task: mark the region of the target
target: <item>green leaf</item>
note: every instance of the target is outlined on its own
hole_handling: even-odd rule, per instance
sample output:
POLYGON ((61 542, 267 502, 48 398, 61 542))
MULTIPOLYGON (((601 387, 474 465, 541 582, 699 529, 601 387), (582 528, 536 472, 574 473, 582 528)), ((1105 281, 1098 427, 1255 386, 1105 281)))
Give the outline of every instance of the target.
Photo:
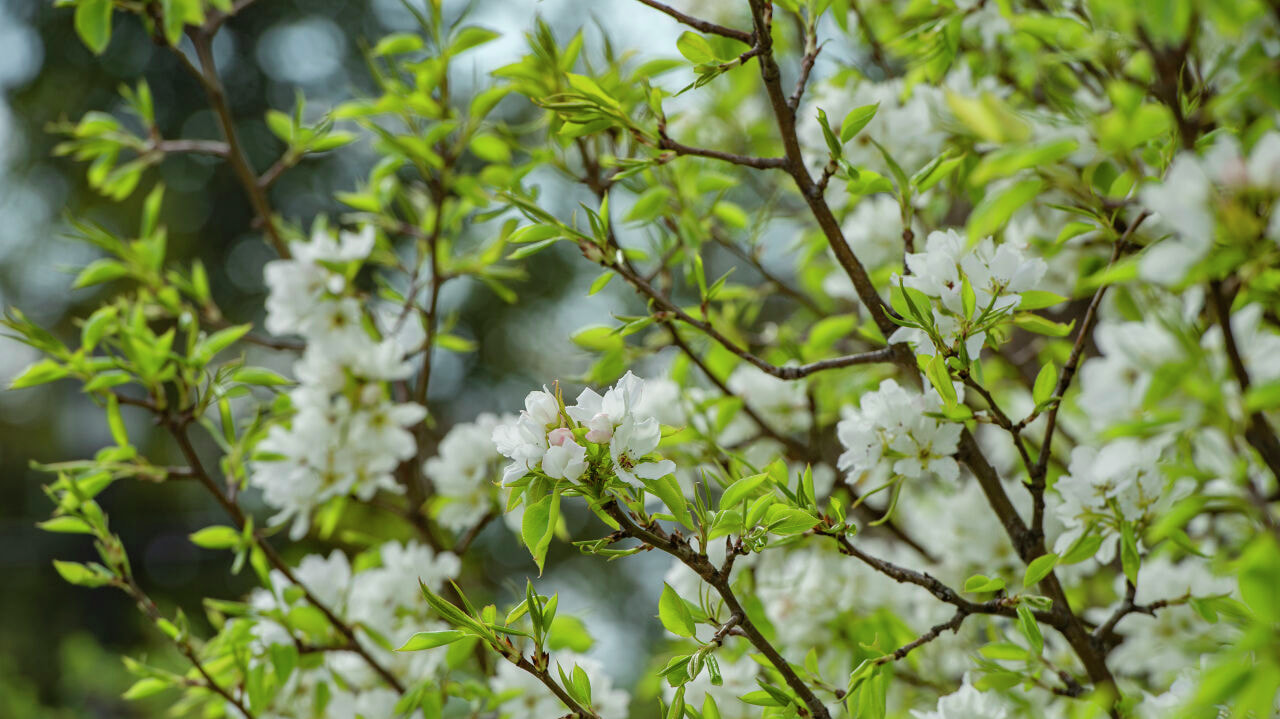
POLYGON ((95 54, 101 54, 109 43, 111 35, 111 24, 113 9, 113 0, 80 0, 75 9, 74 24, 76 32, 87 47, 95 54))
POLYGON ((423 40, 421 36, 409 33, 394 33, 383 38, 376 44, 372 51, 372 55, 376 57, 414 52, 423 48, 423 40))
POLYGON ((1037 584, 1054 569, 1058 560, 1058 555, 1050 553, 1038 557, 1028 564, 1024 577, 1023 584, 1024 588, 1031 588, 1037 584))
POLYGON ((1074 320, 1067 324, 1058 323, 1030 312, 1019 312, 1014 315, 1013 320, 1014 324, 1029 331, 1048 336, 1057 337, 1063 337, 1069 335, 1074 325, 1074 320))
POLYGON ((562 237, 554 237, 531 243, 517 249, 508 255, 505 259, 512 260, 521 259, 536 253, 563 239, 562 237))
POLYGON ((129 446, 127 430, 122 417, 119 406, 119 402, 115 394, 107 394, 107 420, 108 426, 113 438, 119 447, 125 447, 129 446))
POLYGON ((92 262, 79 273, 72 285, 73 289, 77 289, 111 281, 128 275, 129 271, 126 266, 117 260, 102 258, 92 262))
POLYGON ((192 353, 192 358, 201 363, 206 363, 219 353, 239 340, 251 330, 252 324, 242 324, 220 330, 198 342, 192 353))
POLYGON ((1009 642, 995 642, 984 645, 979 651, 982 655, 987 658, 999 661, 1022 661, 1027 659, 1027 651, 1020 646, 1009 642))
POLYGON ((965 159, 965 155, 960 155, 955 157, 945 158, 940 157, 936 163, 932 162, 924 167, 910 179, 919 192, 924 192, 931 188, 939 182, 949 176, 965 159))
POLYGON ((53 360, 47 358, 33 363, 10 382, 10 389, 20 389, 40 385, 66 377, 69 373, 67 369, 53 360))
POLYGON ((1101 546, 1103 540, 1101 536, 1096 534, 1083 536, 1073 544, 1061 558, 1057 564, 1064 565, 1072 565, 1093 558, 1101 546))
POLYGON ((690 31, 685 31, 677 40, 676 45, 679 52, 688 60, 696 65, 714 62, 718 60, 713 49, 708 41, 700 34, 690 31))
POLYGON ((604 288, 613 278, 616 274, 611 270, 606 270, 593 281, 588 292, 588 296, 594 295, 604 288))
POLYGON ((842 145, 831 127, 827 116, 825 112, 822 108, 817 108, 817 114, 818 120, 824 136, 825 141, 829 149, 831 157, 839 159, 842 155, 842 145))
POLYGON ((467 633, 457 630, 441 630, 443 631, 421 632, 415 633, 405 644, 396 650, 403 652, 425 650, 447 645, 467 637, 467 633))
POLYGON ((197 531, 189 536, 190 541, 197 546, 208 549, 221 550, 240 547, 242 540, 242 536, 240 531, 232 527, 226 526, 210 526, 197 531))
POLYGON ((560 497, 558 493, 552 492, 538 501, 526 507, 522 520, 521 536, 538 567, 540 577, 543 570, 546 556, 559 516, 560 497))
POLYGON ((1056 305, 1067 300, 1068 298, 1051 292, 1034 290, 1031 290, 1020 293, 1020 301, 1016 308, 1026 311, 1040 309, 1056 305))
POLYGON ((1053 395, 1053 390, 1056 388, 1057 376, 1056 366, 1050 361, 1039 370, 1033 386, 1033 399, 1037 406, 1038 406, 1049 400, 1053 395))
POLYGON ((494 40, 500 37, 500 33, 476 26, 468 26, 461 29, 455 36, 449 48, 449 54, 456 55, 494 40))
POLYGON ((659 600, 659 618, 666 629, 677 636, 684 637, 693 637, 696 630, 696 625, 691 612, 683 599, 668 585, 664 583, 664 589, 659 600))
POLYGON ((60 533, 87 534, 93 534, 93 529, 85 520, 72 516, 59 516, 39 523, 35 526, 45 531, 60 533))
POLYGON ((53 560, 54 567, 64 580, 74 585, 89 587, 99 587, 111 583, 111 578, 83 564, 58 560, 53 560))
POLYGON ((1030 147, 1020 146, 1005 148, 989 154, 982 158, 969 177, 970 184, 975 187, 980 187, 995 179, 1012 175, 1025 169, 1047 166, 1069 155, 1078 148, 1078 143, 1073 139, 1065 138, 1030 147))
POLYGON ((949 92, 946 96, 946 101, 956 118, 978 137, 991 142, 999 143, 1023 141, 1030 133, 1030 127, 998 98, 990 93, 985 93, 979 99, 949 92))
POLYGON ((840 137, 840 143, 846 143, 858 134, 874 118, 880 103, 862 106, 851 110, 846 116, 841 124, 840 137))
POLYGON ((768 474, 763 473, 742 478, 727 487, 720 498, 718 508, 722 511, 734 508, 754 493, 768 478, 768 474))
POLYGON ((937 353, 931 358, 926 367, 926 375, 948 408, 954 407, 958 400, 957 395, 944 359, 941 354, 937 353))
POLYGON ((1019 629, 1031 644, 1034 654, 1038 656, 1043 652, 1044 640, 1037 621, 1031 609, 1024 604, 1018 604, 1017 609, 1019 629))
POLYGON ((126 700, 137 700, 152 696, 170 687, 169 683, 157 677, 147 677, 139 680, 123 693, 122 698, 126 700))
POLYGON ((230 381, 251 385, 270 386, 293 384, 291 380, 271 370, 260 367, 245 366, 237 369, 230 374, 230 381))
POLYGON ((1280 379, 1251 386, 1244 396, 1244 405, 1247 412, 1251 413, 1274 410, 1280 407, 1280 379))
POLYGON ((1131 523, 1126 522, 1122 525, 1121 538, 1121 559, 1123 571, 1128 581, 1136 585, 1140 564, 1140 559, 1135 532, 1131 523))
POLYGON ((1005 225, 1014 212, 1041 193, 1045 183, 1037 178, 1018 182, 998 193, 988 193, 975 207, 968 220, 968 236, 971 242, 991 235, 1005 225))
POLYGON ((972 593, 986 593, 998 591, 1005 588, 1005 583, 1003 579, 976 574, 968 578, 964 585, 964 591, 972 593))

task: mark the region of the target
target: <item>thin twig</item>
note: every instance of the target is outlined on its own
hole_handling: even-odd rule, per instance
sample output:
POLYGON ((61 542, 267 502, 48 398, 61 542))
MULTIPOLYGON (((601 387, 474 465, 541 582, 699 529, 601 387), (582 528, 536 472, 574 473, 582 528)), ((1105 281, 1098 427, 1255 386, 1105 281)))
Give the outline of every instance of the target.
POLYGON ((884 664, 903 659, 911 652, 917 648, 936 639, 945 631, 957 632, 969 613, 962 609, 958 609, 950 620, 934 626, 928 631, 909 643, 900 647, 892 653, 883 656, 876 659, 875 664, 884 664))
POLYGON ((639 2, 666 14, 680 23, 705 33, 718 35, 736 40, 748 44, 752 44, 752 37, 751 33, 723 26, 716 23, 690 16, 665 4, 651 0, 636 0, 639 2))
POLYGON ((732 615, 740 616, 738 625, 749 642, 769 661, 808 710, 812 719, 830 719, 830 712, 813 691, 796 673, 792 666, 764 636, 751 620, 730 586, 729 573, 716 568, 704 554, 696 552, 681 537, 671 538, 658 526, 647 528, 639 527, 615 500, 605 505, 605 511, 620 525, 622 533, 673 556, 698 575, 717 592, 732 615))
POLYGON ((666 133, 665 127, 660 124, 659 129, 659 145, 660 149, 672 151, 681 156, 695 156, 719 160, 728 163, 750 167, 757 169, 780 169, 786 167, 786 160, 782 158, 771 157, 765 158, 732 153, 706 148, 696 147, 682 144, 670 138, 666 133))
POLYGON ((228 162, 243 188, 261 224, 269 242, 281 257, 289 258, 289 251, 278 230, 264 190, 258 185, 258 177, 250 164, 244 148, 239 139, 234 120, 227 102, 225 89, 218 75, 212 50, 212 34, 201 29, 192 29, 188 33, 196 52, 200 67, 196 69, 176 47, 174 51, 195 74, 202 84, 226 141, 228 162))

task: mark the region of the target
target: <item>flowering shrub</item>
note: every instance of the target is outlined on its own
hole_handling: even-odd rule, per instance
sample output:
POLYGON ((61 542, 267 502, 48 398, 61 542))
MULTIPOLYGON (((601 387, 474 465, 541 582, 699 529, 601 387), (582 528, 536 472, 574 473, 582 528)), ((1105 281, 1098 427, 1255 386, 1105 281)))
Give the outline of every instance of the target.
POLYGON ((220 123, 222 141, 162 138, 146 83, 123 88, 132 120, 97 112, 59 128, 97 191, 124 202, 168 153, 203 152, 228 162, 278 259, 266 263, 265 333, 225 318, 202 265, 167 262, 163 187, 147 191, 136 236, 78 222, 80 235, 103 252, 74 282, 111 289, 71 342, 10 311, 4 326, 46 356, 15 379, 15 388, 72 378, 102 407, 115 444, 86 459, 49 464, 50 531, 90 535, 101 561, 55 563, 69 583, 124 591, 188 661, 184 668, 131 661, 130 699, 172 692, 176 714, 211 717, 626 717, 886 717, 1272 716, 1280 687, 1280 291, 1280 12, 1275 3, 863 2, 856 0, 744 0, 685 9, 645 0, 626 12, 651 12, 679 27, 644 61, 580 32, 533 23, 526 54, 460 94, 450 80, 494 35, 433 0, 421 16, 422 32, 375 39, 367 54, 375 92, 325 109, 271 110, 265 121, 288 149, 265 174, 249 166, 210 51, 215 34, 252 2, 72 0, 76 30, 99 53, 123 14, 187 60, 220 123), (572 336, 597 358, 585 374, 546 377, 517 414, 483 414, 447 428, 428 398, 440 354, 477 351, 442 307, 441 288, 458 282, 516 303, 537 252, 574 253, 600 273, 589 289, 631 307, 572 336), (247 597, 206 601, 211 634, 154 604, 95 496, 132 480, 198 482, 227 518, 190 536, 260 583, 247 597), (595 562, 665 554, 671 571, 647 579, 662 628, 655 653, 593 652, 592 626, 541 593, 533 571, 521 592, 494 592, 467 582, 480 532, 510 532, 543 572, 553 547, 570 543, 595 562), (285 217, 272 210, 271 184, 298 163, 360 141, 377 157, 335 217, 285 217), (179 467, 147 456, 128 434, 125 415, 151 416, 183 458, 179 467), (652 677, 628 694, 616 677, 636 668, 652 677), (302 540, 330 551, 299 556, 284 545, 302 540))

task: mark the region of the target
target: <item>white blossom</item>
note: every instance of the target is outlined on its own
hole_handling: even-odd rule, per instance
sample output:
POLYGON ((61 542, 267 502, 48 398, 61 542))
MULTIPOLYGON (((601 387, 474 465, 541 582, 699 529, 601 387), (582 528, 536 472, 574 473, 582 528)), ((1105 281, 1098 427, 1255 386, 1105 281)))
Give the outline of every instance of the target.
POLYGON ((837 425, 837 435, 845 450, 839 459, 839 465, 853 482, 882 481, 891 473, 913 479, 934 475, 950 483, 959 477, 959 467, 952 456, 958 447, 962 426, 930 417, 926 413, 941 411, 942 401, 931 388, 923 395, 908 392, 891 379, 883 381, 878 390, 864 394, 857 409, 847 410, 845 418, 837 425))
POLYGON ((967 674, 964 682, 958 690, 939 699, 935 710, 926 712, 912 710, 912 715, 918 719, 1005 719, 1008 715, 1008 710, 1001 699, 993 693, 981 691, 974 687, 967 674))

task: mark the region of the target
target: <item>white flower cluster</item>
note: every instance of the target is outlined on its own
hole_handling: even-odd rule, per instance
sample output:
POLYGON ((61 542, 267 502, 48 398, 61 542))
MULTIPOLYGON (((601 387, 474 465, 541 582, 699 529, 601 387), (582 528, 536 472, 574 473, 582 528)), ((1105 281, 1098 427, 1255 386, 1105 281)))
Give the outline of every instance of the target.
POLYGON ((405 356, 417 348, 409 337, 389 337, 378 341, 366 326, 366 315, 346 281, 370 253, 374 243, 373 228, 367 227, 360 233, 317 231, 309 243, 291 242, 292 259, 268 262, 265 273, 268 289, 266 328, 274 334, 301 334, 306 340, 306 350, 294 367, 299 383, 289 394, 294 412, 289 425, 275 424, 257 447, 260 456, 254 463, 250 483, 262 490, 265 503, 278 511, 272 522, 294 519, 291 536, 298 539, 308 529, 310 510, 332 498, 352 493, 367 500, 379 489, 400 491, 392 473, 400 463, 414 456, 417 447, 409 428, 425 419, 426 410, 417 404, 392 402, 384 383, 410 376, 412 369, 405 356))
POLYGON ((628 371, 619 382, 602 396, 589 388, 579 394, 576 404, 561 411, 561 403, 555 395, 546 390, 530 392, 525 399, 525 409, 515 421, 498 425, 491 436, 499 452, 511 460, 504 472, 504 484, 517 479, 532 471, 539 471, 554 479, 578 480, 588 467, 587 448, 576 440, 579 436, 589 444, 608 447, 612 473, 628 484, 639 487, 642 479, 657 479, 675 472, 675 464, 668 460, 648 461, 643 458, 656 449, 661 439, 661 426, 655 417, 639 413, 645 382, 628 371))
POLYGON ((1191 269, 1208 254, 1214 239, 1215 209, 1230 197, 1248 192, 1259 193, 1274 201, 1265 235, 1274 241, 1280 242, 1280 132, 1272 131, 1258 140, 1247 158, 1243 155, 1238 141, 1229 136, 1219 139, 1203 158, 1190 152, 1182 152, 1173 161, 1161 182, 1147 185, 1138 192, 1138 199, 1142 206, 1157 213, 1157 221, 1175 236, 1149 248, 1143 255, 1140 267, 1141 276, 1149 281, 1172 285, 1180 283, 1191 269))
POLYGON ((845 450, 839 459, 839 466, 853 482, 873 481, 877 484, 894 475, 914 479, 935 475, 946 481, 955 481, 959 475, 959 467, 952 455, 957 449, 961 431, 961 425, 940 420, 928 415, 942 411, 942 400, 931 387, 923 395, 909 392, 890 379, 885 379, 876 391, 862 395, 858 409, 850 410, 837 426, 837 435, 845 450))
MULTIPOLYGON (((407 543, 389 542, 380 547, 381 566, 354 572, 346 555, 336 549, 327 557, 312 554, 303 558, 293 573, 301 585, 345 622, 357 628, 357 639, 363 649, 391 672, 408 683, 434 675, 444 654, 440 651, 399 653, 389 650, 373 638, 374 634, 399 647, 416 632, 445 627, 430 615, 420 597, 419 581, 437 590, 460 572, 460 560, 450 552, 437 554, 428 547, 413 541, 407 543)), ((372 717, 392 716, 400 695, 386 688, 363 657, 351 651, 325 652, 323 664, 294 671, 269 715, 280 719, 372 717), (331 687, 331 696, 323 708, 314 704, 315 688, 323 683, 331 687)), ((252 628, 254 655, 266 661, 272 645, 294 646, 296 641, 318 641, 275 620, 278 612, 286 616, 308 603, 299 590, 278 570, 271 574, 273 590, 257 589, 250 595, 249 604, 256 621, 252 628)))
POLYGON ((912 710, 912 715, 918 719, 1005 719, 1008 715, 1008 710, 999 696, 992 693, 980 691, 971 682, 967 674, 960 689, 939 699, 935 710, 927 712, 912 710))
MULTIPOLYGON (((1197 669, 1202 654, 1213 654, 1231 642, 1238 634, 1224 622, 1209 624, 1190 606, 1176 605, 1163 608, 1151 615, 1136 613, 1126 618, 1119 628, 1125 638, 1112 655, 1117 666, 1124 666, 1127 672, 1150 675, 1161 687, 1173 681, 1180 674, 1197 669)), ((1175 563, 1164 555, 1144 558, 1139 572, 1135 602, 1141 604, 1190 596, 1207 597, 1233 594, 1236 588, 1234 579, 1213 574, 1204 560, 1190 556, 1175 563)), ((1123 595, 1123 577, 1116 577, 1117 593, 1123 595)))
POLYGON ((1170 486, 1160 465, 1163 442, 1122 438, 1100 446, 1079 446, 1072 451, 1068 472, 1057 480, 1053 487, 1060 500, 1053 510, 1066 529, 1055 542, 1055 551, 1063 552, 1092 527, 1101 527, 1106 533, 1097 557, 1100 562, 1109 562, 1115 555, 1121 522, 1137 523, 1141 527, 1190 492, 1189 482, 1178 482, 1170 486))
MULTIPOLYGON (((1027 258, 1020 249, 1009 243, 996 245, 991 238, 984 239, 971 249, 965 239, 954 230, 931 232, 927 239, 924 252, 907 254, 906 263, 911 274, 900 279, 905 286, 919 291, 936 301, 931 307, 933 324, 946 346, 957 350, 961 343, 970 358, 976 358, 986 338, 986 332, 973 326, 986 317, 1012 312, 1021 302, 1020 293, 1035 288, 1047 271, 1047 264, 1040 258, 1027 258), (971 311, 965 312, 963 283, 966 278, 973 291, 975 301, 971 311)), ((923 329, 901 327, 890 338, 890 342, 909 342, 917 354, 933 355, 936 347, 923 329)), ((895 276, 892 281, 896 285, 900 278, 895 276)))
POLYGON ((436 456, 425 461, 424 473, 431 481, 442 506, 435 516, 441 525, 455 531, 464 531, 476 525, 492 507, 499 456, 494 451, 492 440, 493 433, 500 424, 513 424, 517 419, 484 413, 473 421, 454 425, 439 444, 436 456))

